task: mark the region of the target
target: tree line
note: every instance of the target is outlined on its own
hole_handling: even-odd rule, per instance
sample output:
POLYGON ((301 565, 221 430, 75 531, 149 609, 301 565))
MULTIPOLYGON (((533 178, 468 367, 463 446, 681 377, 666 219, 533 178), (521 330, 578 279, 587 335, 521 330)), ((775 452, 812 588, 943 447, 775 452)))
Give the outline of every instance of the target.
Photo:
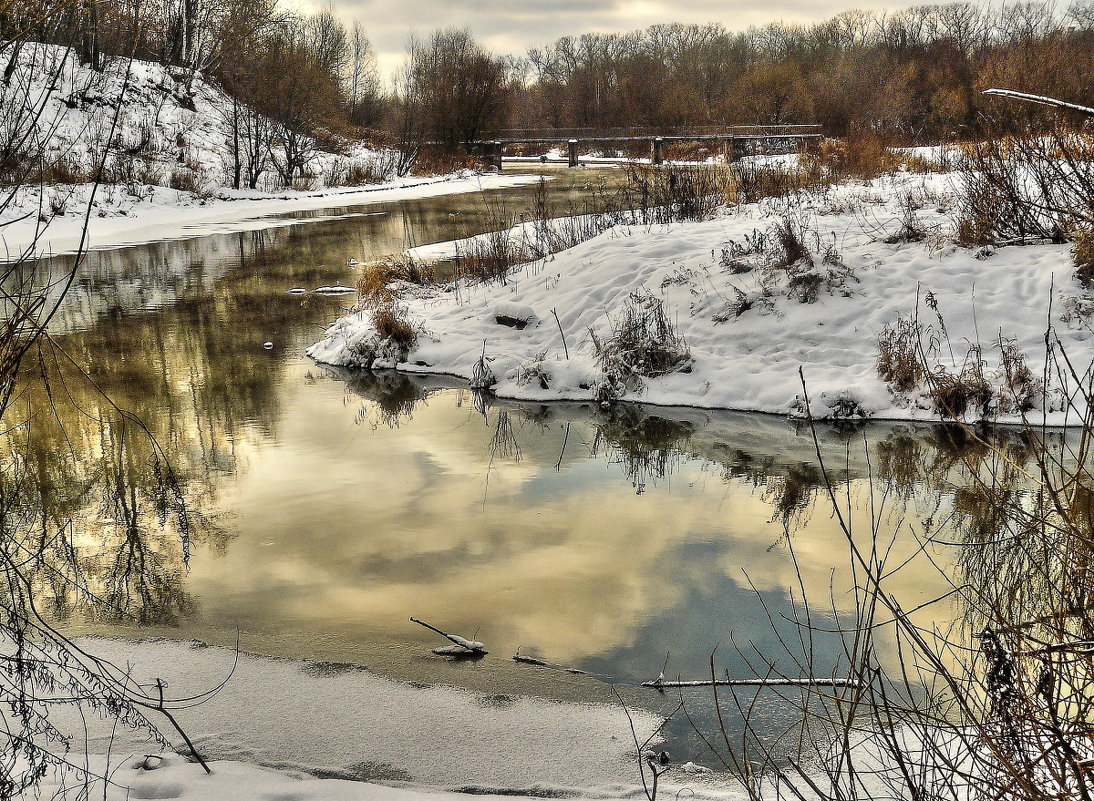
MULTIPOLYGON (((75 42, 82 62, 98 68, 109 55, 126 55, 157 62, 216 81, 235 101, 230 109, 236 185, 255 185, 263 170, 276 170, 286 182, 303 169, 315 147, 339 135, 359 139, 366 135, 401 146, 404 172, 424 147, 460 152, 474 139, 503 128, 567 128, 672 127, 696 125, 818 123, 832 136, 871 131, 908 144, 978 136, 995 129, 992 101, 979 92, 990 85, 1049 95, 1085 105, 1094 102, 1094 0, 1079 0, 1066 7, 1047 2, 1023 2, 992 9, 965 2, 911 8, 889 13, 849 11, 810 25, 775 23, 732 32, 719 23, 659 25, 631 33, 567 36, 518 56, 491 53, 466 30, 447 29, 409 40, 403 64, 394 76, 382 76, 362 23, 346 24, 329 8, 310 14, 288 12, 274 0, 64 0, 61 14, 54 0, 15 0, 0 10, 0 41, 75 42), (271 136, 278 140, 278 159, 268 158, 271 136)), ((1005 128, 1046 119, 1046 111, 1008 107, 1005 128)))
MULTIPOLYGON (((980 96, 980 90, 994 86, 1045 94, 1088 105, 1094 98, 1090 77, 1094 70, 1094 2, 1082 0, 1064 8, 1048 2, 1014 3, 994 10, 965 2, 917 7, 890 13, 849 11, 812 25, 776 23, 732 33, 720 25, 661 25, 626 34, 590 34, 562 39, 527 53, 528 79, 517 94, 512 117, 519 125, 591 127, 819 123, 829 135, 843 136, 859 130, 877 131, 909 143, 978 136, 994 128, 992 100, 980 96)), ((1025 119, 1015 119, 1013 106, 1006 108, 1014 126, 1045 113, 1031 106, 1025 119)))

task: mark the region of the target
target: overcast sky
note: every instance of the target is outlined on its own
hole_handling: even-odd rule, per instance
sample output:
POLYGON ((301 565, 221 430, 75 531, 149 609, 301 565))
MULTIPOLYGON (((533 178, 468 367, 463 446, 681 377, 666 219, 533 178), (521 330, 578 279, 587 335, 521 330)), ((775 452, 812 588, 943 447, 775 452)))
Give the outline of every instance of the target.
MULTIPOLYGON (((498 53, 524 54, 528 47, 549 43, 562 36, 593 32, 619 32, 643 28, 654 24, 675 22, 694 23, 719 22, 729 29, 737 30, 773 21, 812 22, 852 8, 877 9, 898 8, 922 4, 925 0, 772 0, 766 3, 755 0, 333 0, 336 11, 347 21, 361 20, 379 56, 381 68, 386 77, 399 61, 409 34, 424 35, 437 27, 467 27, 484 44, 498 53)), ((296 0, 301 7, 324 6, 324 0, 296 0)))

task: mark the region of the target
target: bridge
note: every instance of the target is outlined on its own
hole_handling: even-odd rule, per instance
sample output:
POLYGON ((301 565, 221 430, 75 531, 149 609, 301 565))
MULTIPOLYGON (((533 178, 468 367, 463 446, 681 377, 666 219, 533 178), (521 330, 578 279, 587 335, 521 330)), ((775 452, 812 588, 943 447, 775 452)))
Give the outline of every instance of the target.
POLYGON ((635 128, 601 129, 578 128, 562 129, 509 129, 496 131, 468 143, 474 149, 482 152, 493 167, 501 171, 506 146, 536 144, 567 145, 569 167, 580 166, 579 148, 583 145, 649 142, 652 165, 664 164, 664 145, 673 142, 723 142, 732 161, 755 151, 789 150, 821 137, 819 124, 802 125, 765 125, 693 126, 685 128, 635 128))

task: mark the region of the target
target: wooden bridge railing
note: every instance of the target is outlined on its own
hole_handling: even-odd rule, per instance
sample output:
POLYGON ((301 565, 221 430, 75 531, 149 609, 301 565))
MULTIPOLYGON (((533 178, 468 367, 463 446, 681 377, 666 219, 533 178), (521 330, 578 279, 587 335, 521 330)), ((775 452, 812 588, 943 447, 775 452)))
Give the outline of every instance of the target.
POLYGON ((690 141, 719 141, 727 143, 731 159, 735 160, 760 143, 785 146, 791 144, 800 145, 809 140, 820 138, 820 125, 736 125, 732 126, 697 126, 684 129, 647 129, 637 128, 615 129, 514 129, 494 131, 491 135, 472 141, 469 145, 483 152, 493 166, 501 170, 505 146, 517 144, 567 144, 569 167, 580 166, 579 145, 584 144, 612 144, 648 141, 650 145, 652 163, 658 165, 664 163, 664 145, 669 142, 690 141))

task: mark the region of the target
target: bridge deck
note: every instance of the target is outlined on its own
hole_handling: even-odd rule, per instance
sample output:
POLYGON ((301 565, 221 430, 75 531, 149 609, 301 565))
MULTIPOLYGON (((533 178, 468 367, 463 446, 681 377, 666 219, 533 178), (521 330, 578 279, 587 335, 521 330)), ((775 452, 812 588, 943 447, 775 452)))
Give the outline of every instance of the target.
POLYGON ((603 136, 591 135, 560 137, 532 137, 485 139, 473 140, 468 144, 481 146, 495 144, 507 145, 516 144, 566 144, 570 142, 589 143, 646 142, 657 140, 664 142, 689 141, 715 141, 802 140, 820 138, 821 133, 726 134, 671 135, 603 136))

